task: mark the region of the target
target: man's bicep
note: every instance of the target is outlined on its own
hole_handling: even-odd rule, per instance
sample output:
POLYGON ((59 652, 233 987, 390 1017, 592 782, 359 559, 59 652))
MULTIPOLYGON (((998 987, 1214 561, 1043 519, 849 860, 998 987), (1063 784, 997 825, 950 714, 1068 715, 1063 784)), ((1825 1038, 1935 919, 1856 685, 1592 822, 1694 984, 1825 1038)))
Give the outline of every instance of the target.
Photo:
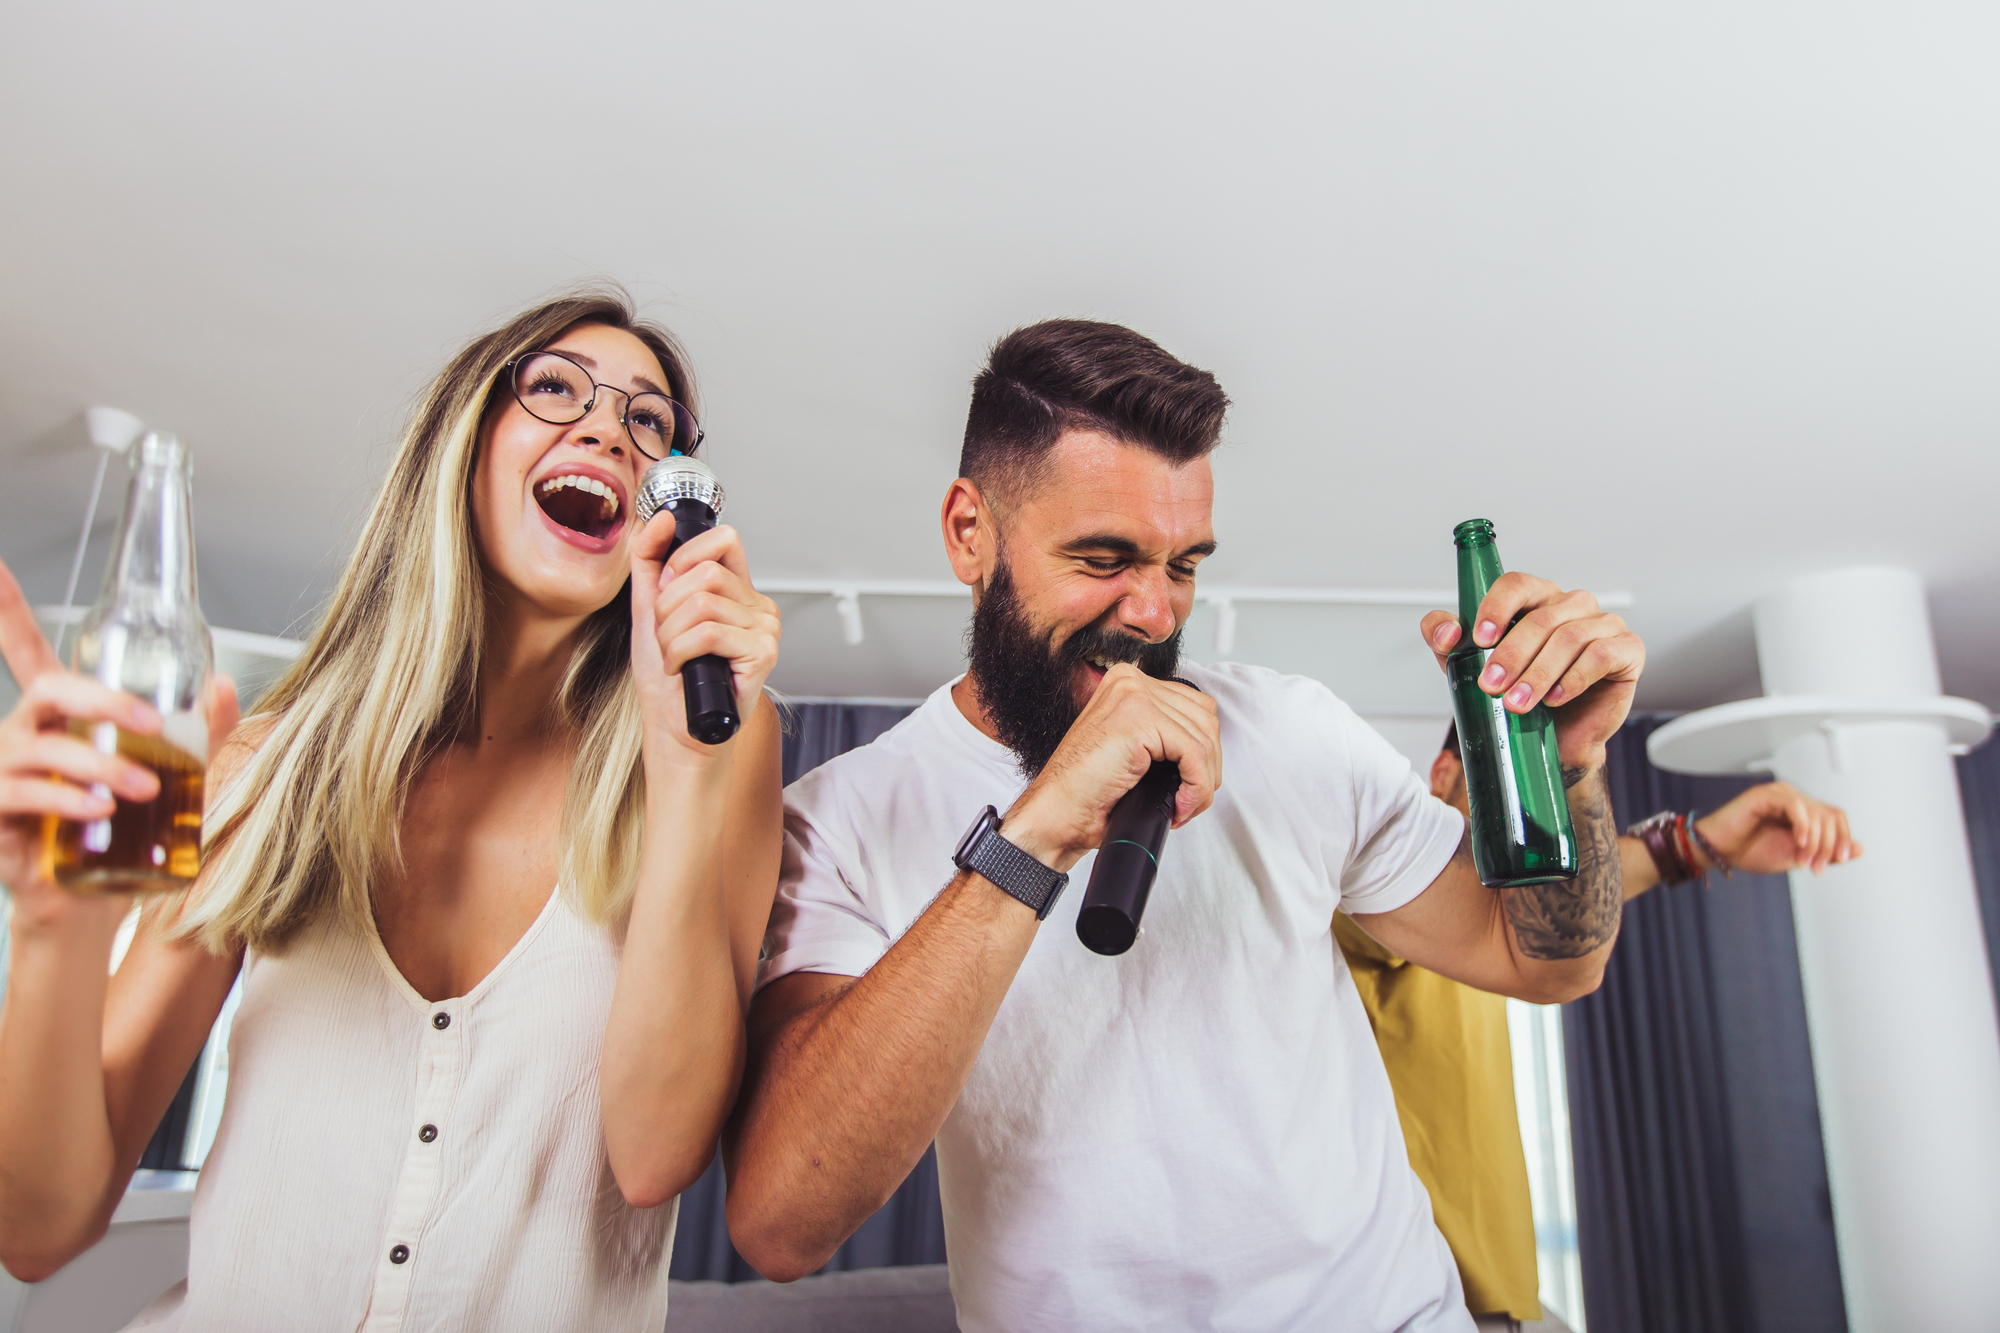
POLYGON ((1478 989, 1501 994, 1516 994, 1523 986, 1507 931, 1500 894, 1481 883, 1473 863, 1468 833, 1450 860, 1425 890, 1392 911, 1355 914, 1354 918, 1376 941, 1411 963, 1478 989))

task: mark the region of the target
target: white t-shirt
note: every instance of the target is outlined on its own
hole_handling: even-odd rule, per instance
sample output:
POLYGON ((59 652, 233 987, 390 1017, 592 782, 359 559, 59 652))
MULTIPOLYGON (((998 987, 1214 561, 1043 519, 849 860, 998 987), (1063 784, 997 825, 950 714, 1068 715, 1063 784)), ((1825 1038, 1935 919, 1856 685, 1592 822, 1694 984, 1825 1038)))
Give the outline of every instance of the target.
MULTIPOLYGON (((1183 674, 1219 704, 1224 782, 1211 809, 1168 838, 1139 939, 1126 955, 1102 958, 1081 945, 1074 924, 1094 858, 1085 856, 1028 953, 937 1142, 947 1247, 961 1327, 974 1333, 1058 1329, 1471 1330, 1455 1265, 1407 1157, 1385 1071, 1354 985, 1330 933, 1333 911, 1389 911, 1418 895, 1448 863, 1462 835, 1458 813, 1429 795, 1402 756, 1319 683, 1254 667, 1184 665, 1183 674)), ((818 768, 787 789, 785 862, 758 985, 797 971, 861 975, 887 951, 955 875, 950 854, 984 804, 1005 811, 1025 786, 1013 755, 964 718, 945 686, 889 733, 818 768)))

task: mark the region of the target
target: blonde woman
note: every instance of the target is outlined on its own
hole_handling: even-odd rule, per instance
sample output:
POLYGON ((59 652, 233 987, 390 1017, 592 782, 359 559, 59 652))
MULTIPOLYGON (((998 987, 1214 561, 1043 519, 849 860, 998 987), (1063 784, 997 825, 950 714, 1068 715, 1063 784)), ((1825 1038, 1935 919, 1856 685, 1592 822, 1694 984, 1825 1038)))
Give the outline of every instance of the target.
POLYGON ((160 725, 146 705, 60 669, 0 567, 0 642, 25 695, 0 728, 0 880, 14 890, 10 971, 0 1030, 0 1258, 21 1279, 44 1277, 100 1237, 141 1153, 240 972, 226 1107, 194 1201, 189 1277, 134 1325, 192 1330, 658 1330, 663 1319, 675 1197, 705 1169, 744 1065, 743 1015, 780 858, 779 731, 762 686, 778 652, 778 614, 752 586, 736 533, 718 527, 663 559, 672 519, 637 527, 631 499, 650 459, 698 445, 689 374, 676 342, 613 294, 585 294, 540 305, 460 351, 425 394, 326 614, 297 663, 239 728, 227 683, 210 693, 212 758, 203 873, 185 900, 153 903, 108 987, 107 960, 126 902, 70 897, 41 877, 35 838, 42 815, 97 819, 110 811, 88 783, 143 800, 152 775, 65 737, 69 719, 110 720, 143 734, 160 725), (744 727, 720 747, 687 737, 678 668, 709 652, 729 659, 744 727))

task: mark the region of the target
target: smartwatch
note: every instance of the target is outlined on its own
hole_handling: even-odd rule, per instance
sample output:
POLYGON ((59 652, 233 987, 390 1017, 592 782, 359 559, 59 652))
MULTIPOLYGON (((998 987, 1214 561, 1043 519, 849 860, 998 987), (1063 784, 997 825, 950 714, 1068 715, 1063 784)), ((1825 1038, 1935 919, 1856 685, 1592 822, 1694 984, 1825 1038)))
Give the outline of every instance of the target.
POLYGON ((951 859, 958 868, 975 872, 1036 912, 1037 920, 1043 920, 1069 881, 1069 876, 1046 866, 1002 836, 996 808, 988 804, 964 835, 951 859))

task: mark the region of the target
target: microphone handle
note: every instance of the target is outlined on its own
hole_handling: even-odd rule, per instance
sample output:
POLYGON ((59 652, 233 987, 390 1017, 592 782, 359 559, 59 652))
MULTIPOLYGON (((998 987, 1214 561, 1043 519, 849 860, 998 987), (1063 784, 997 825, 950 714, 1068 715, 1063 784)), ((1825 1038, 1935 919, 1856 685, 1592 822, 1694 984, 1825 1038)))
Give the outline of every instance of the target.
MULTIPOLYGON (((719 655, 710 654, 691 659, 681 669, 688 734, 702 743, 716 745, 727 741, 739 730, 741 719, 736 706, 730 662, 719 655)), ((675 540, 666 554, 670 556, 679 545, 715 527, 716 514, 698 500, 683 498, 668 501, 664 507, 675 516, 675 540)))
POLYGON ((1077 934, 1086 947, 1101 955, 1119 955, 1134 943, 1158 866, 1158 859, 1172 818, 1181 774, 1175 761, 1155 761, 1136 785, 1115 803, 1108 818, 1105 841, 1098 851, 1077 920, 1077 934))

